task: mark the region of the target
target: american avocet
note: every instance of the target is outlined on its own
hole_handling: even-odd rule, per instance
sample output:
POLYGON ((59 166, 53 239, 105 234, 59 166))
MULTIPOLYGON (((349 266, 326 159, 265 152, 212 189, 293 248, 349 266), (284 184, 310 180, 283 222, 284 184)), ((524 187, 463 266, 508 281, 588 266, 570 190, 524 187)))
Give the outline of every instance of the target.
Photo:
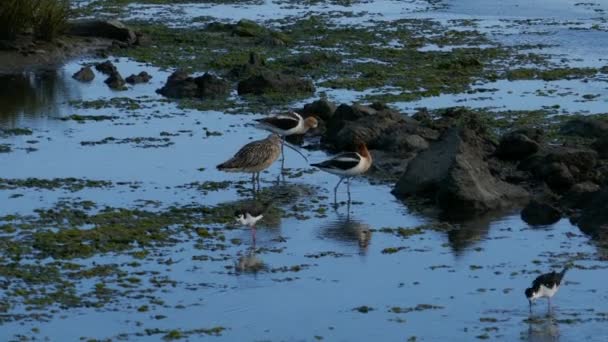
POLYGON ((357 152, 347 152, 341 153, 321 163, 311 164, 311 166, 315 166, 324 171, 340 176, 340 179, 334 189, 334 203, 337 203, 337 190, 342 181, 346 178, 349 203, 350 203, 350 178, 364 173, 372 166, 372 157, 364 143, 358 143, 357 152))
POLYGON ((281 152, 281 138, 276 134, 270 134, 267 138, 251 142, 242 147, 232 158, 221 164, 217 165, 218 170, 229 172, 235 172, 252 173, 253 190, 255 194, 255 184, 257 178, 258 189, 260 180, 259 176, 260 172, 270 167, 277 158, 281 152))
MULTIPOLYGON (((280 135, 283 139, 288 136, 293 135, 299 135, 307 133, 311 129, 318 128, 318 122, 316 118, 312 116, 310 116, 305 119, 298 113, 293 111, 289 113, 255 120, 258 122, 257 127, 280 135)), ((282 141, 281 152, 283 155, 283 143, 282 141)), ((300 154, 305 158, 302 154, 300 154)))
POLYGON ((318 122, 316 118, 312 116, 303 119, 301 115, 296 112, 289 112, 288 114, 284 114, 255 120, 258 122, 258 127, 280 135, 284 137, 296 134, 304 134, 308 132, 308 130, 318 127, 318 122))
POLYGON ((525 290, 525 294, 529 302, 530 306, 530 311, 532 311, 532 302, 540 298, 544 297, 548 298, 548 309, 551 310, 551 299, 557 292, 565 274, 568 269, 568 265, 559 273, 553 272, 540 275, 534 280, 531 287, 525 290))
POLYGON ((258 221, 262 219, 270 207, 271 202, 264 203, 254 202, 243 206, 239 209, 235 211, 235 218, 237 222, 251 229, 253 245, 255 245, 256 239, 256 225, 258 221))

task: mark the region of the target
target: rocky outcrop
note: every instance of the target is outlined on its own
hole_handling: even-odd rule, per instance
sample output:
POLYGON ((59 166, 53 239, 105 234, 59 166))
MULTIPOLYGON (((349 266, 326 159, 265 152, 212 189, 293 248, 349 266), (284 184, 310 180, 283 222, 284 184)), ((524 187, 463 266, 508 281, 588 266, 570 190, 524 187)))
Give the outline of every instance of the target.
POLYGON ((95 77, 95 75, 90 66, 85 66, 87 67, 83 67, 78 71, 72 75, 73 78, 81 82, 91 82, 95 77))
POLYGON ((313 115, 325 121, 330 120, 336 110, 337 106, 332 102, 325 99, 321 99, 308 104, 307 104, 298 112, 304 116, 309 116, 313 115))
POLYGON ((560 133, 564 135, 574 135, 583 137, 588 138, 600 138, 604 137, 608 135, 608 119, 578 117, 568 121, 564 123, 560 129, 560 133))
POLYGON ((559 146, 548 146, 538 153, 526 159, 519 164, 519 169, 529 171, 539 179, 543 181, 554 191, 558 193, 563 193, 569 190, 572 185, 579 182, 591 180, 595 180, 598 176, 594 168, 597 163, 597 153, 591 149, 559 146))
POLYGON ((108 86, 109 87, 114 90, 124 90, 126 89, 125 85, 126 83, 125 81, 118 71, 117 71, 113 73, 104 81, 108 86))
POLYGON ((580 217, 577 218, 576 223, 584 233, 588 234, 597 239, 605 240, 608 236, 608 211, 607 207, 608 201, 608 187, 605 186, 601 191, 596 192, 590 202, 581 212, 580 217))
POLYGON ((444 132, 437 142, 432 143, 430 148, 420 153, 409 163, 405 172, 400 178, 393 191, 397 197, 404 198, 420 196, 434 198, 445 215, 452 217, 460 217, 510 207, 527 199, 529 193, 521 187, 507 183, 495 177, 490 171, 484 159, 486 153, 483 145, 487 143, 481 135, 473 130, 466 127, 462 128, 454 127, 444 132))
POLYGON ((228 82, 213 75, 206 73, 202 76, 198 77, 192 77, 186 72, 182 70, 178 70, 169 76, 165 85, 161 88, 157 90, 157 93, 173 98, 216 98, 226 96, 230 93, 230 85, 228 82))
POLYGON ((95 64, 95 69, 104 74, 109 75, 107 76, 117 73, 118 71, 114 64, 110 61, 108 60, 103 62, 95 64))
POLYGON ((326 123, 327 129, 325 134, 322 138, 322 143, 335 150, 344 150, 352 147, 356 141, 363 141, 375 149, 397 153, 407 153, 420 151, 428 147, 427 139, 435 139, 440 135, 436 130, 422 126, 415 120, 379 103, 368 106, 360 105, 340 105, 326 123))
POLYGON ((561 211, 557 208, 549 203, 544 202, 537 200, 531 200, 524 208, 521 213, 522 220, 530 225, 536 226, 539 225, 549 225, 553 224, 557 222, 561 219, 562 215, 561 211))
POLYGON ((538 129, 521 129, 506 134, 501 137, 496 153, 499 158, 509 160, 522 160, 532 155, 538 151, 540 147, 539 143, 542 136, 542 131, 538 129))
POLYGON ((146 72, 147 71, 143 71, 138 74, 137 75, 133 74, 129 76, 125 79, 126 82, 130 84, 136 84, 145 83, 149 82, 152 78, 153 77, 146 72))
POLYGON ((259 73, 239 82, 237 90, 239 95, 251 94, 260 95, 270 93, 305 94, 310 94, 314 92, 315 88, 311 80, 289 75, 266 70, 259 73))

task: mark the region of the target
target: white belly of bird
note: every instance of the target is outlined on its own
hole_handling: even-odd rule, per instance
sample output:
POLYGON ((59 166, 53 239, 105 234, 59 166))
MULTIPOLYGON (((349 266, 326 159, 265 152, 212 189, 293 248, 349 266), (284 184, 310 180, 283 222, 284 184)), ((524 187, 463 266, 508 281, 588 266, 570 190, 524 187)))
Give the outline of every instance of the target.
POLYGON ((285 130, 279 128, 265 123, 259 125, 260 128, 267 130, 280 135, 283 136, 287 136, 299 133, 301 131, 302 131, 304 126, 302 121, 299 121, 297 125, 291 129, 285 130))
POLYGON ((543 285, 541 285, 538 291, 533 295, 533 299, 544 298, 542 297, 547 297, 551 298, 555 295, 559 288, 559 286, 554 286, 550 288, 543 285))
POLYGON ((245 225, 250 226, 252 226, 256 224, 257 222, 263 218, 263 215, 253 216, 248 213, 247 213, 242 223, 245 225))
POLYGON ((350 169, 344 170, 342 170, 334 168, 328 168, 324 169, 324 171, 341 176, 348 177, 350 177, 360 175, 364 173, 369 169, 370 165, 368 159, 362 159, 356 166, 350 169))

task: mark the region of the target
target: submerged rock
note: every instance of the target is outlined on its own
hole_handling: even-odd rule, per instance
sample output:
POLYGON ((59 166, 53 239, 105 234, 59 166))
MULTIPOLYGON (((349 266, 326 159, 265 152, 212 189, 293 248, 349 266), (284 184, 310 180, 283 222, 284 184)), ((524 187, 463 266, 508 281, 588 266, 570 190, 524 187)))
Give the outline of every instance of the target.
POLYGON ((186 72, 182 70, 177 70, 169 76, 165 85, 161 88, 157 90, 157 93, 173 98, 187 98, 191 97, 202 98, 227 96, 230 90, 230 84, 226 81, 219 78, 213 75, 206 73, 202 76, 196 78, 192 77, 186 72))
POLYGON ((143 71, 138 74, 137 75, 133 74, 126 78, 126 82, 130 84, 136 84, 145 83, 149 82, 152 78, 153 77, 146 72, 147 71, 143 71))
POLYGON ((543 202, 538 200, 533 200, 522 210, 521 215, 522 220, 531 225, 549 225, 553 224, 557 222, 561 219, 562 215, 561 211, 554 206, 548 203, 543 202))
POLYGON ((88 82, 92 81, 95 77, 95 75, 90 66, 85 66, 87 67, 83 67, 78 71, 72 75, 73 78, 81 82, 88 82))
POLYGON ((264 71, 259 74, 252 76, 238 83, 238 94, 241 95, 249 94, 260 95, 270 93, 283 93, 294 94, 313 93, 315 89, 311 80, 271 71, 264 71))
POLYGON ((126 89, 125 85, 125 81, 118 71, 112 74, 104 81, 111 89, 118 90, 124 90, 126 89))
POLYGON ((107 61, 100 63, 95 64, 95 69, 107 75, 111 75, 117 73, 118 71, 116 67, 111 61, 107 60, 107 61))

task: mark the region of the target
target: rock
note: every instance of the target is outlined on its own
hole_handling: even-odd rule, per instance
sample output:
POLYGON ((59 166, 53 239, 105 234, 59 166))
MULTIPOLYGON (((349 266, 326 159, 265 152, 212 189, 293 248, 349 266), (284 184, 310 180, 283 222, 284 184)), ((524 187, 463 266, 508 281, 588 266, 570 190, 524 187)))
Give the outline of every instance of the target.
POLYGON ((194 83, 198 86, 197 96, 205 98, 210 97, 216 98, 217 97, 227 96, 230 91, 230 84, 226 81, 208 73, 206 73, 202 76, 198 77, 194 79, 194 83))
POLYGON ((595 168, 597 161, 597 153, 590 149, 559 146, 551 146, 545 148, 534 155, 520 162, 518 166, 519 169, 532 172, 536 177, 544 181, 555 191, 559 193, 565 192, 575 183, 589 180, 594 181, 597 176, 595 168))
POLYGON ((408 165, 406 170, 397 183, 393 191, 395 195, 401 198, 412 196, 422 196, 436 199, 441 210, 448 216, 467 216, 496 209, 507 208, 527 198, 528 194, 523 188, 504 182, 494 177, 490 172, 484 158, 483 138, 473 131, 467 128, 451 128, 444 133, 437 142, 431 144, 430 148, 418 154, 408 165))
POLYGON ((600 138, 604 137, 608 135, 608 120, 604 119, 591 118, 579 117, 580 118, 575 118, 564 123, 560 129, 560 133, 566 135, 575 135, 588 138, 600 138))
POLYGON ((537 152, 540 146, 534 139, 529 137, 525 130, 518 130, 505 134, 500 140, 498 147, 495 154, 502 159, 509 160, 521 160, 526 158, 537 152))
POLYGON ((336 105, 332 102, 325 99, 321 99, 305 105, 304 105, 303 109, 299 112, 305 117, 309 116, 314 115, 320 118, 325 121, 327 121, 332 117, 336 110, 336 105))
POLYGON ((531 200, 528 204, 521 212, 521 219, 530 225, 549 225, 553 224, 557 222, 561 219, 562 215, 559 209, 550 204, 537 200, 531 200))
POLYGON ((262 71, 259 75, 255 75, 243 80, 238 83, 238 94, 241 95, 249 94, 260 95, 268 93, 285 93, 290 94, 313 93, 315 89, 311 80, 289 75, 268 71, 262 71))
POLYGON ((117 72, 116 72, 111 75, 104 81, 111 89, 118 90, 124 90, 126 89, 125 85, 125 81, 121 75, 117 72))
POLYGON ((206 73, 202 76, 195 78, 191 77, 188 73, 182 70, 178 70, 169 76, 165 85, 156 92, 165 96, 173 98, 182 98, 197 97, 199 98, 224 96, 228 94, 230 90, 230 85, 227 81, 220 79, 215 76, 206 73))
POLYGON ((422 108, 412 115, 412 118, 425 125, 430 125, 432 122, 432 118, 427 108, 422 108))
POLYGON ((600 191, 596 192, 588 205, 584 207, 576 223, 583 232, 597 239, 606 239, 608 236, 608 211, 607 207, 608 199, 608 187, 604 186, 600 191))
POLYGON ((74 21, 69 23, 68 33, 72 35, 94 37, 100 37, 117 40, 131 45, 136 43, 138 38, 135 32, 117 20, 80 20, 78 21, 74 21))
POLYGON ((267 34, 268 30, 262 26, 253 21, 245 19, 241 19, 232 29, 233 34, 243 37, 258 37, 267 34))
POLYGON ((600 190, 600 186, 594 183, 590 182, 584 182, 582 183, 578 183, 572 186, 569 191, 564 194, 560 202, 564 207, 579 209, 587 206, 591 201, 596 193, 600 190))
POLYGON ((114 64, 110 61, 108 60, 102 63, 98 63, 95 65, 95 69, 107 75, 111 75, 117 73, 118 71, 114 64))
POLYGON ((77 72, 72 75, 73 78, 81 82, 88 82, 92 81, 95 77, 95 75, 90 66, 85 66, 87 67, 83 67, 77 72))
POLYGON ((130 84, 134 84, 145 83, 149 82, 151 78, 153 77, 146 72, 147 71, 143 71, 138 74, 137 75, 133 74, 126 78, 126 82, 130 84))
POLYGON ((608 136, 604 136, 599 138, 593 143, 591 147, 596 151, 597 151, 600 158, 604 159, 608 159, 608 136))

